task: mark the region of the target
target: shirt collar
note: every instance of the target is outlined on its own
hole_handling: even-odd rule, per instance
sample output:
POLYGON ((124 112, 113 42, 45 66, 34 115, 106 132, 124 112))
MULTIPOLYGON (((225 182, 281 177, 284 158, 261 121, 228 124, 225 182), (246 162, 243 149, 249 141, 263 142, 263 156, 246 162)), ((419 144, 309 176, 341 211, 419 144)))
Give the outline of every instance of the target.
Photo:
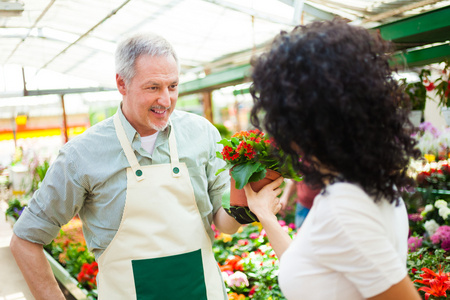
MULTIPOLYGON (((122 111, 122 102, 121 102, 118 108, 117 112, 119 116, 119 118, 124 128, 128 140, 132 145, 133 139, 139 135, 137 131, 135 129, 129 122, 124 115, 122 111)), ((164 133, 167 137, 171 129, 170 121, 166 129, 159 133, 164 133)), ((172 117, 171 115, 170 120, 172 117)))

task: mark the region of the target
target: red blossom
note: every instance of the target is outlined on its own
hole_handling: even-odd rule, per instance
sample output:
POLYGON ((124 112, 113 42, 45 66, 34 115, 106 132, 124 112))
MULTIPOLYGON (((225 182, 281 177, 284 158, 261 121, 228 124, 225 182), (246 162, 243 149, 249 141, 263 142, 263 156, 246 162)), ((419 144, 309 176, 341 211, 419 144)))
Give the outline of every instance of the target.
POLYGON ((431 83, 427 86, 425 86, 427 90, 428 91, 432 91, 435 87, 435 86, 433 82, 429 82, 431 83))
POLYGON ((450 289, 450 273, 441 272, 443 271, 440 265, 437 273, 427 268, 420 269, 425 273, 419 275, 423 278, 422 280, 418 279, 413 281, 427 286, 421 287, 417 290, 425 292, 425 299, 428 299, 432 295, 438 297, 447 296, 446 291, 450 289))

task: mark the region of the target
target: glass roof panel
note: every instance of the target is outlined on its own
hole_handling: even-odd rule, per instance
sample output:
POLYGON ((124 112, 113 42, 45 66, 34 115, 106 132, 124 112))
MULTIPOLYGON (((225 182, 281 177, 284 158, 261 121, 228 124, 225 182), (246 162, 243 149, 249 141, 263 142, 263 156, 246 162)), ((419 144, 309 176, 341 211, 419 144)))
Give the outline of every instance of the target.
MULTIPOLYGON (((129 33, 144 31, 152 31, 162 35, 173 44, 179 56, 182 69, 181 78, 195 78, 234 64, 248 63, 251 54, 269 42, 281 30, 289 30, 293 25, 294 9, 295 0, 110 0, 21 0, 24 6, 24 11, 20 17, 2 17, 0 11, 0 64, 17 64, 21 66, 55 71, 68 75, 87 79, 99 86, 114 87, 114 63, 113 54, 118 40, 129 33)), ((306 12, 296 21, 306 23, 313 20, 338 15, 357 21, 397 9, 423 2, 411 0, 306 0, 303 7, 306 12)), ((450 0, 440 1, 429 0, 427 5, 387 17, 370 24, 378 24, 440 7, 450 4, 450 0)))

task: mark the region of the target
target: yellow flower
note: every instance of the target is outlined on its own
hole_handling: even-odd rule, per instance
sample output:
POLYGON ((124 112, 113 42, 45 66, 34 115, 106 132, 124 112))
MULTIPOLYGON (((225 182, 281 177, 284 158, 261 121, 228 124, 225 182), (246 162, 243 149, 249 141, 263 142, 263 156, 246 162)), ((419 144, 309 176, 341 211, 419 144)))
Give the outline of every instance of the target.
POLYGON ((434 162, 436 158, 435 155, 431 154, 425 154, 424 156, 427 161, 430 162, 434 162))
POLYGON ((222 234, 222 238, 224 242, 229 242, 233 240, 231 239, 233 239, 231 235, 222 233, 221 236, 222 234))
POLYGON ((240 226, 237 232, 238 233, 242 233, 243 232, 243 228, 244 227, 240 226))
POLYGON ((238 294, 234 292, 233 293, 229 293, 228 295, 228 299, 231 300, 244 300, 246 299, 245 295, 241 294, 238 294))

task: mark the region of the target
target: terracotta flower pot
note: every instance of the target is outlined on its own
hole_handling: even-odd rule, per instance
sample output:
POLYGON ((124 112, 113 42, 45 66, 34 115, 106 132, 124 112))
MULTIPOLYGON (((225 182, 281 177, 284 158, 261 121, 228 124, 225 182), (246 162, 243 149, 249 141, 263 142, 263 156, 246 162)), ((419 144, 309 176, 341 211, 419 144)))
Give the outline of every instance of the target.
MULTIPOLYGON (((236 189, 235 185, 235 181, 231 176, 230 197, 230 206, 237 206, 248 207, 247 200, 244 189, 236 189)), ((270 169, 266 169, 266 174, 265 178, 259 181, 255 182, 251 182, 250 184, 252 188, 255 192, 259 192, 264 186, 280 177, 282 175, 278 172, 270 169)))

